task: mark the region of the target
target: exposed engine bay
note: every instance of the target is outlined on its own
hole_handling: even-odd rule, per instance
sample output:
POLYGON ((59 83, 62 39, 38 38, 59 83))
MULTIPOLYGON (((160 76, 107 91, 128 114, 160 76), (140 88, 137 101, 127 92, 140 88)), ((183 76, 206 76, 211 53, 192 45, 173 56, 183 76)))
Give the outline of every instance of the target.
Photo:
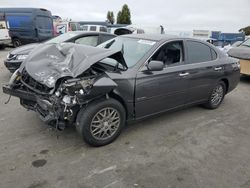
MULTIPOLYGON (((100 50, 89 47, 84 47, 85 51, 90 48, 92 54, 96 49, 99 58, 93 58, 92 62, 88 60, 88 64, 72 63, 72 61, 76 61, 75 53, 80 50, 74 51, 75 45, 71 49, 67 43, 66 47, 70 50, 67 50, 71 53, 65 53, 63 61, 67 60, 69 67, 66 72, 62 70, 62 73, 58 71, 58 62, 56 65, 52 63, 48 64, 44 63, 43 69, 39 68, 42 64, 37 63, 35 66, 28 64, 23 65, 11 77, 9 85, 4 88, 4 92, 20 98, 20 102, 26 109, 36 111, 42 120, 48 124, 54 126, 59 129, 64 129, 67 123, 71 124, 75 122, 76 116, 79 110, 85 107, 90 102, 101 97, 108 97, 108 93, 114 89, 118 85, 105 73, 110 71, 112 72, 118 70, 118 66, 112 66, 101 62, 103 59, 112 57, 115 53, 115 58, 119 52, 112 52, 108 51, 108 57, 106 49, 101 49, 104 55, 100 56, 100 50), (72 65, 79 67, 76 70, 72 65), (79 68, 83 71, 80 75, 79 68), (39 67, 35 69, 34 67, 39 67)), ((84 61, 84 59, 88 59, 88 55, 83 53, 84 58, 78 56, 78 60, 84 61)), ((51 55, 50 53, 49 58, 57 58, 51 55)), ((31 55, 30 60, 35 57, 35 55, 31 55)), ((62 63, 63 67, 65 68, 65 63, 62 63)))

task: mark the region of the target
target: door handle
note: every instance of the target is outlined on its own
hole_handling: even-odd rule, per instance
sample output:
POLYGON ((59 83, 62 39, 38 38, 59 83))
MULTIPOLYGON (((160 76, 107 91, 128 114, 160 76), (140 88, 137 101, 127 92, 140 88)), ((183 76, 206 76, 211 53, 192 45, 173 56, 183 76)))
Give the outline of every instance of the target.
POLYGON ((222 67, 215 67, 214 70, 217 71, 222 70, 222 67))
POLYGON ((188 76, 190 74, 187 72, 185 73, 180 73, 179 76, 184 77, 184 76, 188 76))

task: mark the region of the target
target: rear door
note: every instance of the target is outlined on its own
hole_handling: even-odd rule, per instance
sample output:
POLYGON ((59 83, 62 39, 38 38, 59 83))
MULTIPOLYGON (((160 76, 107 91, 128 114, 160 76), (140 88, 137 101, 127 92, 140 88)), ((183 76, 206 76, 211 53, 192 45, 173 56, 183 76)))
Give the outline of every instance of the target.
POLYGON ((186 98, 187 82, 185 61, 184 54, 183 45, 183 41, 172 41, 164 45, 153 55, 149 61, 152 60, 163 61, 165 65, 164 69, 160 71, 147 71, 147 68, 145 66, 137 75, 136 81, 135 104, 135 110, 137 119, 168 110, 183 106, 185 105, 186 98))
POLYGON ((36 24, 36 28, 37 36, 39 40, 39 41, 43 41, 49 39, 53 37, 53 23, 52 18, 45 16, 39 16, 39 14, 36 18, 35 22, 36 24))
POLYGON ((186 45, 188 69, 187 68, 188 78, 188 82, 187 99, 186 103, 189 104, 200 102, 207 100, 210 93, 212 89, 218 78, 220 78, 223 74, 223 66, 220 65, 217 60, 217 54, 215 50, 207 44, 199 41, 190 40, 186 40, 186 45))

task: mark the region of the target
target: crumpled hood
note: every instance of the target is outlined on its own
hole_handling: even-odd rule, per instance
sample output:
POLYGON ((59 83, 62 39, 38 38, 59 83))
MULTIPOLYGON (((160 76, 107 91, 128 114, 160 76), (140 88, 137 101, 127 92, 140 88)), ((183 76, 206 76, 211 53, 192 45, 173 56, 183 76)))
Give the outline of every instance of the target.
POLYGON ((55 86, 56 81, 60 78, 68 76, 74 78, 78 76, 88 69, 94 64, 105 58, 109 57, 116 60, 127 68, 125 61, 121 52, 119 51, 114 51, 109 49, 93 47, 89 46, 70 43, 63 43, 59 44, 46 44, 42 45, 38 48, 30 53, 28 57, 20 67, 20 73, 24 68, 30 76, 37 81, 51 88, 55 86))
POLYGON ((229 55, 236 58, 250 60, 250 47, 239 46, 241 47, 236 47, 229 50, 228 53, 229 55))
POLYGON ((39 43, 32 43, 34 44, 30 44, 19 47, 11 51, 10 54, 17 55, 21 55, 19 54, 24 55, 29 54, 31 51, 39 45, 39 43))

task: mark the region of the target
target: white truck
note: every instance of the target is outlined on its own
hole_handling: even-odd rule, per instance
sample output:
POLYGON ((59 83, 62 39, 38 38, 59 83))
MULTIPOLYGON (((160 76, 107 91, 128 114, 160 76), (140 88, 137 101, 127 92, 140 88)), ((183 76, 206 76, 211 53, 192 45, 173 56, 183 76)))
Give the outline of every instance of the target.
POLYGON ((0 14, 0 48, 2 49, 6 47, 4 46, 11 44, 11 37, 9 35, 8 25, 5 19, 4 14, 0 14))

